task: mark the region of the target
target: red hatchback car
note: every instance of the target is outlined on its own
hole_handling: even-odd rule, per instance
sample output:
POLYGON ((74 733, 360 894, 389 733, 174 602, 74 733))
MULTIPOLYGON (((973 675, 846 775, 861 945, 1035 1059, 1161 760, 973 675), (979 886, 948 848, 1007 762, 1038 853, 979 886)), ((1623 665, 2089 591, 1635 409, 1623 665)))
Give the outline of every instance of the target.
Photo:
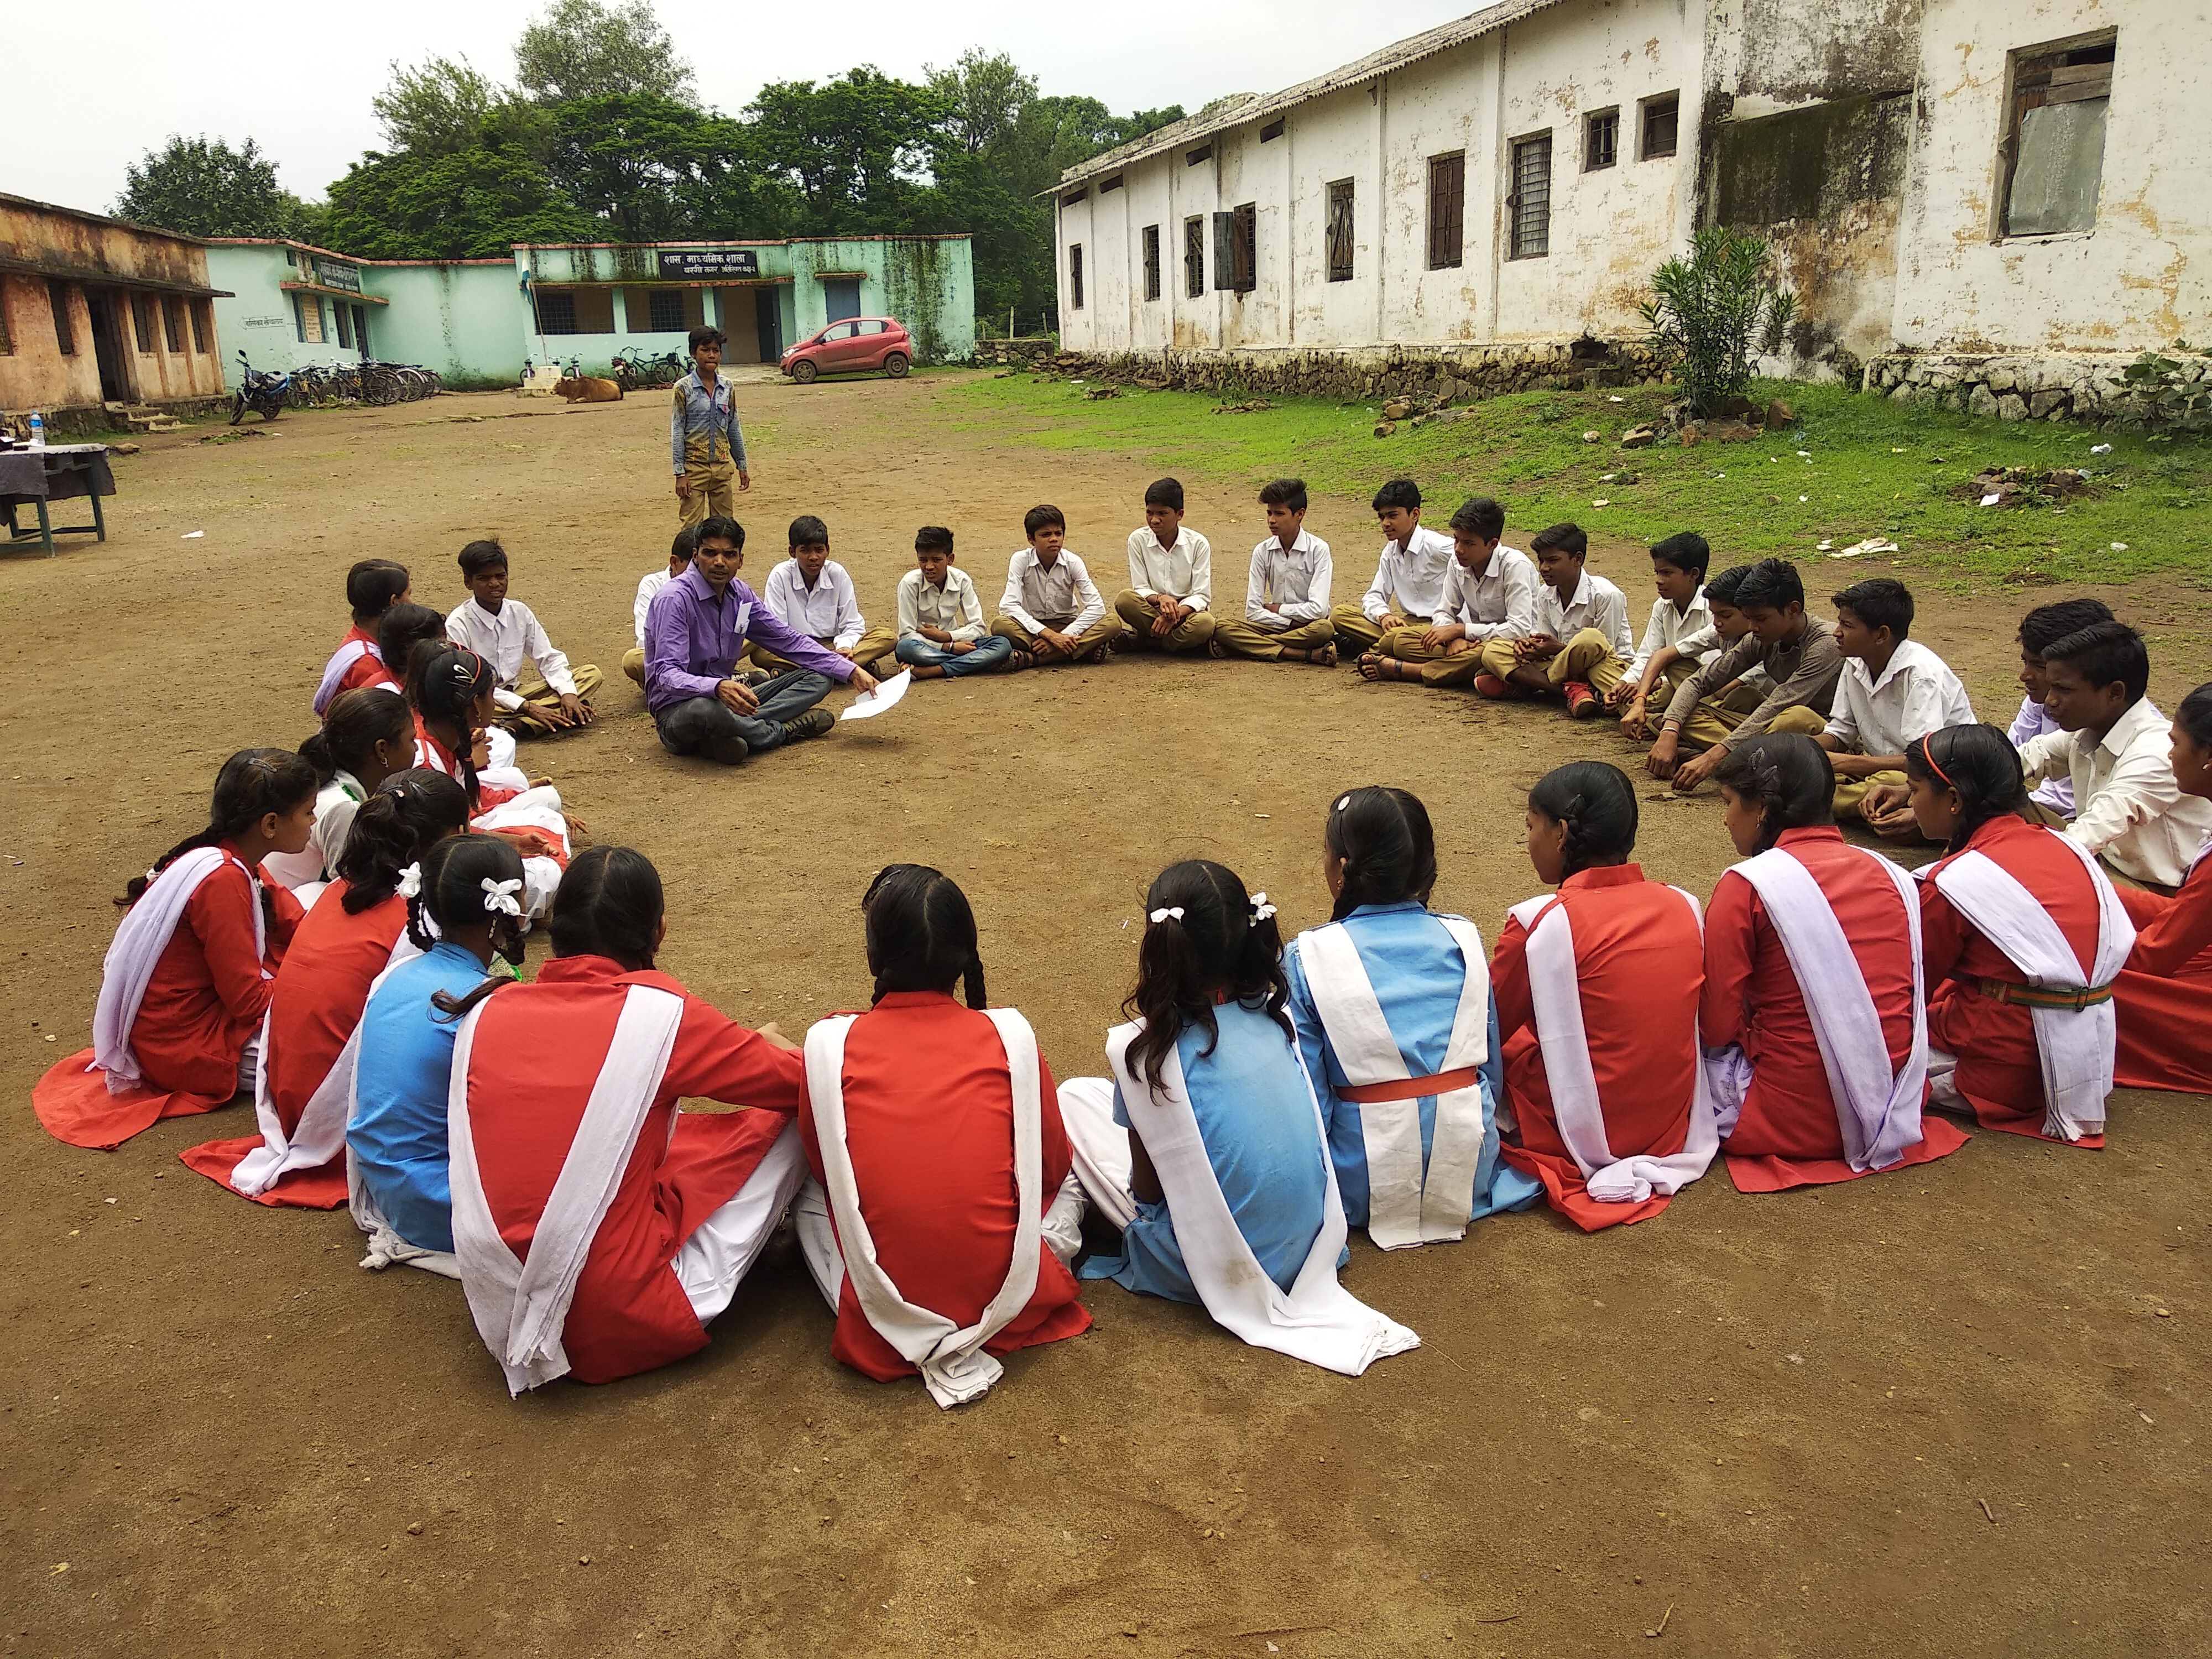
POLYGON ((787 349, 781 359, 781 371, 802 385, 813 382, 822 374, 879 370, 893 379, 906 376, 912 362, 912 342, 903 325, 891 318, 857 318, 836 322, 787 349))

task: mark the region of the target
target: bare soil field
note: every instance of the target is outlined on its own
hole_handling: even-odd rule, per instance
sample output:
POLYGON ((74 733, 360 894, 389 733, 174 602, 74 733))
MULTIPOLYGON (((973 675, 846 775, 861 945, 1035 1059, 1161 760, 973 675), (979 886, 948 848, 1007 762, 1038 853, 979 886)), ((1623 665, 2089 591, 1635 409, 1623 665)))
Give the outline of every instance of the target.
MULTIPOLYGON (((249 1108, 163 1124, 110 1155, 52 1142, 27 1107, 42 1068, 83 1043, 123 880, 200 823, 216 765, 237 747, 300 741, 354 558, 402 558, 429 603, 459 601, 459 546, 501 535, 525 599, 574 659, 609 671, 594 729, 529 749, 599 838, 646 848, 672 896, 666 967, 738 1018, 788 1031, 867 997, 857 900, 885 861, 937 863, 973 897, 994 995, 1025 1011, 1061 1076, 1092 1072, 1132 974, 1143 886, 1171 858, 1216 856, 1280 902, 1286 931, 1325 920, 1321 814, 1343 787, 1376 781, 1416 787, 1440 825, 1439 904, 1495 929, 1535 884, 1520 844, 1525 788, 1566 758, 1635 759, 1608 726, 1305 668, 1152 660, 920 686, 896 714, 730 772, 666 757, 619 665, 635 586, 673 533, 664 395, 562 411, 495 394, 284 418, 270 437, 205 445, 182 433, 121 461, 107 543, 0 559, 0 1652, 28 1655, 1186 1654, 1458 1655, 2203 1654, 2212 1650, 2207 1223, 2187 1172, 2212 1165, 2212 1115, 2201 1098, 2121 1094, 2101 1154, 1987 1133, 1932 1167, 1790 1195, 1741 1197, 1718 1167, 1654 1222, 1585 1237, 1547 1212, 1480 1223, 1463 1243, 1385 1257, 1358 1238, 1346 1282, 1424 1339, 1354 1382, 1238 1345, 1195 1310, 1090 1285, 1091 1334, 1015 1357, 988 1400, 953 1414, 831 1362, 829 1316, 794 1256, 765 1263, 692 1361, 629 1382, 508 1400, 453 1284, 418 1273, 364 1273, 348 1217, 252 1207, 180 1166, 180 1148, 247 1128, 249 1108)), ((796 513, 821 513, 875 620, 921 523, 951 524, 988 605, 1029 505, 1055 501, 1104 587, 1158 460, 1143 453, 1048 453, 970 416, 958 375, 741 391, 757 483, 739 503, 757 585, 796 513)), ((2015 598, 1927 595, 1917 634, 1958 665, 1985 717, 2010 718, 2015 598)), ((1703 893, 1731 860, 1715 801, 1644 787, 1646 869, 1703 893)), ((1185 477, 1231 606, 1261 524, 1250 479, 1185 477)), ((2164 706, 2200 676, 2160 635, 2202 635, 2203 599, 2172 589, 2106 594, 2152 631, 2164 706)), ((1364 586, 1377 540, 1364 495, 1317 499, 1308 525, 1336 548, 1339 593, 1364 586)), ((1593 560, 1646 607, 1649 567, 1618 544, 1593 560)), ((1861 567, 1812 570, 1817 604, 1861 567)))

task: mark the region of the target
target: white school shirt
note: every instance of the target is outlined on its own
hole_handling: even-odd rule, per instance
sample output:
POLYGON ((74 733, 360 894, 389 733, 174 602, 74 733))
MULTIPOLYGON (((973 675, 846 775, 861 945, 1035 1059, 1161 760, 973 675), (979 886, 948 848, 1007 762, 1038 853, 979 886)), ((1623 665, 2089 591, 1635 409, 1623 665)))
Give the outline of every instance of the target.
POLYGON ((1686 610, 1680 611, 1663 597, 1654 602, 1641 643, 1626 672, 1629 680, 1639 679, 1650 659, 1662 649, 1673 648, 1702 665, 1717 657, 1720 643, 1702 583, 1686 610))
POLYGON ((2212 830, 2212 802, 2180 793, 2171 765, 2171 722, 2146 696, 2125 712, 2100 741, 2086 732, 2055 732, 2031 739, 2020 751, 2024 774, 2030 783, 2057 775, 2069 775, 2077 806, 2075 819, 2063 833, 2133 879, 2177 889, 2212 830))
POLYGON ((947 631, 955 641, 980 640, 987 631, 980 603, 972 579, 956 566, 949 566, 942 589, 928 582, 919 568, 904 573, 898 585, 896 606, 901 638, 925 638, 920 630, 926 626, 947 631))
POLYGON ((1433 616, 1443 607, 1445 587, 1455 562, 1454 539, 1419 524, 1402 544, 1394 540, 1384 545, 1375 576, 1362 599, 1362 613, 1370 620, 1377 622, 1393 610, 1411 618, 1433 616))
POLYGON ((446 632, 451 642, 477 653, 492 665, 497 682, 494 699, 501 708, 512 710, 525 702, 514 690, 525 659, 533 662, 548 686, 557 695, 576 695, 566 654, 555 647, 530 607, 509 597, 496 614, 485 610, 472 599, 447 613, 446 632))
POLYGON ((652 599, 674 578, 664 568, 649 573, 641 579, 634 602, 634 618, 639 649, 644 647, 647 617, 652 599))
POLYGON ((1937 654, 1916 641, 1899 641, 1879 680, 1873 678, 1863 659, 1846 656, 1824 733, 1840 741, 1845 751, 1873 756, 1902 755, 1906 744, 1944 726, 1974 723, 1975 718, 1969 696, 1957 676, 1937 654))
POLYGON ((1535 631, 1540 580, 1534 563, 1525 554, 1500 543, 1481 569, 1470 571, 1453 556, 1432 622, 1436 625, 1462 624, 1467 638, 1478 641, 1523 638, 1535 631))
POLYGON ((1163 592, 1196 611, 1209 611, 1212 588, 1212 552, 1207 538, 1182 526, 1172 546, 1163 547, 1149 525, 1131 532, 1127 544, 1127 561, 1132 587, 1146 599, 1163 592))
POLYGON ((763 589, 763 601, 793 631, 817 641, 830 640, 832 648, 842 650, 855 646, 865 631, 866 623, 858 605, 855 587, 846 570, 834 560, 825 562, 812 588, 808 587, 795 559, 787 558, 772 568, 763 589))
POLYGON ((1000 611, 1033 635, 1040 632, 1050 619, 1070 618, 1060 630, 1072 636, 1079 636, 1104 617, 1105 605, 1082 560, 1064 547, 1052 567, 1046 568, 1034 548, 1026 546, 1011 556, 1006 587, 1000 605, 1000 611))
POLYGON ((1571 600, 1562 604, 1555 589, 1547 584, 1541 585, 1537 597, 1537 632, 1547 634, 1564 645, 1585 629, 1594 629, 1610 641, 1614 657, 1625 662, 1633 655, 1634 648, 1628 627, 1626 596, 1617 586, 1584 570, 1571 600))
POLYGON ((1327 543, 1302 529, 1290 550, 1285 550, 1273 535, 1255 547, 1249 573, 1245 611, 1247 621, 1266 631, 1285 631, 1328 616, 1334 565, 1327 543), (1279 612, 1266 609, 1270 600, 1281 607, 1279 612))

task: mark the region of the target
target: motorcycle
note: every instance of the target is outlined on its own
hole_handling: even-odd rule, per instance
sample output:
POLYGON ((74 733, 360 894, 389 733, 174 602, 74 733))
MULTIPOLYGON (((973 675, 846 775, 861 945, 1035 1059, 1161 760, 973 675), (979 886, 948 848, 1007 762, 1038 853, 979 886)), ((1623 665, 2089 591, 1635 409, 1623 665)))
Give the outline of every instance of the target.
POLYGON ((259 413, 266 422, 276 419, 291 395, 292 376, 286 371, 253 371, 243 349, 236 354, 244 373, 241 384, 234 394, 228 423, 237 426, 249 409, 259 413))

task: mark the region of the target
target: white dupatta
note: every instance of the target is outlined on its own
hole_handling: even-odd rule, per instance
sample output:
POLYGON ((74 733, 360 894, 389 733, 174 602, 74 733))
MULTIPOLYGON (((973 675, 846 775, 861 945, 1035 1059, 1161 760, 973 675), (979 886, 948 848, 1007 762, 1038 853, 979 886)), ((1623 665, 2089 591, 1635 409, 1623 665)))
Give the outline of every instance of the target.
POLYGON ((341 681, 355 663, 365 656, 373 657, 382 663, 380 651, 376 645, 360 640, 349 639, 342 643, 329 660, 313 697, 313 710, 319 716, 326 715, 330 705, 337 694, 341 681))
POLYGON ((1042 1214, 1041 1061, 1033 1030, 1016 1010, 986 1009, 1006 1054, 1012 1086, 1017 1226, 1008 1270, 1002 1285, 972 1325, 957 1328, 947 1316, 908 1300, 882 1267, 863 1214, 848 1141, 841 1076, 846 1041, 856 1016, 842 1015, 817 1023, 808 1032, 805 1046, 808 1097, 817 1127, 823 1179, 848 1279, 871 1326, 920 1371, 932 1397, 945 1410, 982 1396, 999 1379, 1004 1368, 983 1346, 1024 1310, 1036 1291, 1041 1259, 1042 1214))
MULTIPOLYGON (((1370 1188, 1369 1234, 1378 1248, 1392 1249, 1463 1237, 1474 1204, 1474 1185, 1491 1128, 1479 1078, 1436 1097, 1434 1127, 1425 1169, 1418 1097, 1358 1103, 1370 1188)), ((1299 935, 1300 961, 1329 1043, 1352 1087, 1406 1083, 1413 1080, 1347 927, 1332 922, 1299 935)), ((1439 1072, 1449 1073, 1480 1066, 1486 1060, 1490 986, 1481 939, 1474 924, 1456 916, 1437 915, 1462 953, 1465 972, 1450 1036, 1439 1072)))
MULTIPOLYGON (((231 853, 218 847, 194 848, 179 856, 160 873, 124 916, 105 957, 94 1021, 94 1067, 104 1071, 110 1093, 121 1094, 142 1084, 142 1074, 130 1038, 152 974, 198 887, 227 861, 247 875, 257 959, 266 957, 266 926, 258 878, 231 853)), ((260 970, 264 980, 270 976, 264 964, 260 970)))
POLYGON ((454 1255, 477 1328, 514 1395, 565 1376, 570 1367, 560 1339, 592 1240, 615 1196, 670 1060, 685 1007, 682 996, 652 986, 629 985, 613 1037, 556 1182, 538 1220, 526 1261, 519 1261, 501 1235, 483 1188, 469 1118, 468 1078, 474 1034, 489 1000, 471 1010, 458 1029, 450 1083, 448 1127, 454 1255))

